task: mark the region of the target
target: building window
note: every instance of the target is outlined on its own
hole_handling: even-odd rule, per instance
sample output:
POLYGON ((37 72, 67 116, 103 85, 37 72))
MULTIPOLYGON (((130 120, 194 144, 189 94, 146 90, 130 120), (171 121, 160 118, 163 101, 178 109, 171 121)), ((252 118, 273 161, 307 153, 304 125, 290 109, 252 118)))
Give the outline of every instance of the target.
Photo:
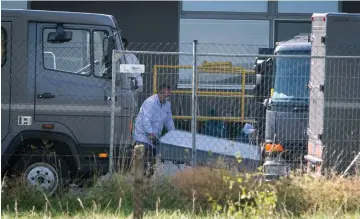
MULTIPOLYGON (((224 20, 202 19, 180 19, 180 51, 185 52, 192 52, 192 48, 191 44, 193 40, 198 40, 198 53, 204 53, 238 54, 257 54, 260 47, 269 47, 269 34, 270 22, 267 20, 224 20)), ((197 61, 198 65, 202 65, 206 62, 230 62, 232 66, 238 66, 251 69, 254 63, 254 57, 235 57, 213 56, 198 56, 197 61)), ((200 74, 199 84, 214 83, 218 84, 222 81, 226 81, 226 79, 237 85, 241 84, 237 79, 229 79, 235 76, 233 74, 200 74)), ((179 83, 187 84, 191 84, 192 70, 183 69, 179 71, 179 83)), ((192 65, 192 56, 180 56, 179 61, 180 65, 192 65)))
POLYGON ((7 52, 7 35, 6 31, 2 26, 1 31, 1 51, 2 49, 1 54, 1 66, 4 66, 6 62, 7 52))
POLYGON ((275 42, 283 41, 288 40, 294 37, 299 34, 310 34, 311 32, 311 22, 309 18, 309 21, 305 21, 287 20, 279 20, 275 22, 275 42))
POLYGON ((91 75, 90 60, 90 35, 89 31, 85 30, 73 29, 63 29, 66 31, 72 31, 72 40, 68 42, 62 43, 53 43, 47 42, 47 37, 50 32, 54 32, 57 30, 54 28, 47 28, 43 30, 43 63, 45 69, 54 70, 70 73, 78 74, 83 75, 91 75))
POLYGON ((216 12, 267 12, 268 10, 268 1, 227 1, 229 2, 221 1, 182 1, 182 10, 185 11, 200 11, 205 12, 203 11, 216 12))
POLYGON ((319 13, 334 12, 338 12, 339 1, 290 1, 278 0, 278 13, 319 13))

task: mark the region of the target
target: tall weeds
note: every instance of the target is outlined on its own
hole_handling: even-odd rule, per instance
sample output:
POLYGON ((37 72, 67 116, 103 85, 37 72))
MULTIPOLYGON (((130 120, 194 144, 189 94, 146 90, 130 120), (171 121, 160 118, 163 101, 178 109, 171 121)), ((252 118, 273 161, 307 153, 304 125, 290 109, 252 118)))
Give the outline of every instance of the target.
MULTIPOLYGON (((299 217, 305 215, 312 215, 319 212, 331 213, 338 217, 348 213, 355 214, 359 212, 360 200, 360 179, 355 177, 340 178, 336 176, 320 178, 314 178, 304 175, 292 175, 272 183, 265 182, 260 173, 248 174, 222 169, 216 169, 205 167, 200 167, 193 169, 187 169, 171 177, 164 177, 144 182, 142 195, 143 205, 146 212, 152 212, 160 218, 163 212, 185 212, 192 215, 223 215, 232 218, 273 218, 278 216, 293 217, 299 217)), ((86 190, 85 194, 64 193, 60 192, 54 196, 48 197, 43 193, 24 187, 21 181, 11 181, 11 188, 3 188, 1 206, 3 211, 16 217, 25 214, 31 214, 35 215, 40 212, 49 216, 60 215, 69 216, 82 214, 87 218, 93 218, 97 215, 106 213, 127 216, 131 215, 133 203, 133 195, 132 178, 124 175, 114 174, 111 179, 100 186, 95 186, 86 190)))

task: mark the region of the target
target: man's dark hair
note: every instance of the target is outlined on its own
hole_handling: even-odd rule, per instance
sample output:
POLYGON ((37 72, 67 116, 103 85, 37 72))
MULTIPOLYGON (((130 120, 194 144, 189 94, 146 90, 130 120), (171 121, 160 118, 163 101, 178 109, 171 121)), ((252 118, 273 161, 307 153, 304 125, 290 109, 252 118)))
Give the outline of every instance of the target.
POLYGON ((158 88, 158 90, 159 92, 164 90, 165 89, 171 89, 170 85, 166 84, 161 84, 158 88))
POLYGON ((124 46, 125 50, 128 46, 128 40, 126 38, 122 38, 122 42, 124 46))

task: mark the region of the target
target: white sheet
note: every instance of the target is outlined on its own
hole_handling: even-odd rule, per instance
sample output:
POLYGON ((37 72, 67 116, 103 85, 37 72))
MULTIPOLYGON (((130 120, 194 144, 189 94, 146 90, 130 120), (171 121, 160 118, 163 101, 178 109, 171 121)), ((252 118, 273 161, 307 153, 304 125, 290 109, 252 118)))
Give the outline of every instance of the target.
MULTIPOLYGON (((214 153, 217 153, 225 155, 234 156, 239 156, 242 158, 246 158, 256 160, 260 160, 260 151, 259 146, 247 144, 240 142, 233 141, 225 139, 222 139, 214 137, 201 134, 196 134, 196 150, 210 151, 214 153)), ((161 143, 192 149, 192 133, 190 132, 179 130, 174 130, 167 133, 159 139, 161 143)))

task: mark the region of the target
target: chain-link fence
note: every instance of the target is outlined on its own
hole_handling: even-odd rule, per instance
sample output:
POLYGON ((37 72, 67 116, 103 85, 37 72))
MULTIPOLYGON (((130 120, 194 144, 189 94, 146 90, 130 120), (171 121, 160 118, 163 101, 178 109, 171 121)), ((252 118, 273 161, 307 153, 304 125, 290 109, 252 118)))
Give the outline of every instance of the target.
POLYGON ((309 83, 309 115, 308 134, 309 140, 308 153, 308 157, 313 162, 308 166, 318 173, 326 173, 330 171, 345 175, 351 173, 352 174, 358 174, 360 161, 359 156, 360 148, 358 144, 360 139, 360 126, 359 89, 360 77, 358 73, 360 69, 359 48, 346 42, 341 45, 329 45, 323 46, 320 41, 312 44, 312 53, 309 83), (320 169, 321 166, 313 163, 320 163, 329 169, 320 169), (312 159, 315 157, 321 158, 317 162, 312 159))
MULTIPOLYGON (((215 166, 220 158, 227 169, 250 172, 256 171, 266 160, 279 158, 294 169, 300 167, 312 169, 323 163, 328 167, 337 166, 341 173, 355 170, 359 162, 354 160, 359 150, 360 131, 359 110, 359 51, 349 48, 328 49, 327 55, 322 54, 322 48, 291 45, 278 50, 276 55, 258 53, 265 45, 226 45, 197 43, 189 44, 164 44, 130 45, 128 51, 105 52, 103 40, 106 34, 100 31, 93 36, 99 44, 69 43, 59 44, 34 42, 3 44, 2 59, 2 136, 3 142, 2 153, 11 158, 5 161, 17 170, 27 170, 27 180, 34 183, 41 178, 46 181, 46 188, 56 188, 60 172, 53 170, 59 160, 53 159, 42 165, 34 155, 56 154, 61 160, 62 174, 91 169, 96 166, 106 172, 124 170, 129 171, 132 161, 134 144, 145 144, 145 151, 157 156, 157 164, 163 165, 202 166, 215 166), (121 64, 142 64, 145 71, 140 75, 121 72, 121 64), (163 85, 169 85, 171 89, 170 101, 162 101, 166 96, 166 89, 158 89, 163 85), (30 167, 23 162, 25 157, 37 166, 30 167), (7 151, 7 145, 23 145, 7 151)), ((74 30, 74 36, 90 37, 84 32, 74 30)), ((146 168, 155 161, 155 157, 149 160, 145 158, 146 168)), ((176 174, 174 169, 162 170, 164 174, 176 174)))
MULTIPOLYGON (((172 46, 164 44, 164 51, 130 51, 125 54, 131 53, 137 57, 138 62, 145 65, 145 72, 142 76, 144 86, 143 91, 139 94, 137 104, 139 109, 146 99, 159 92, 158 88, 162 85, 169 85, 171 89, 170 99, 172 119, 176 130, 167 133, 165 121, 165 129, 158 130, 157 137, 160 143, 157 147, 162 160, 170 160, 176 163, 185 163, 189 165, 213 162, 220 156, 232 159, 236 162, 236 152, 245 158, 244 163, 249 162, 247 167, 254 170, 259 166, 260 159, 260 149, 257 145, 255 133, 249 139, 249 133, 244 132, 244 125, 251 132, 256 122, 256 111, 258 107, 255 100, 256 92, 256 77, 253 68, 258 46, 197 44, 199 45, 185 44, 177 45, 177 50, 172 46), (196 82, 194 87, 194 64, 196 68, 196 82), (194 50, 198 55, 194 58, 194 50), (244 53, 249 55, 235 55, 244 53), (173 50, 169 52, 165 48, 173 50)), ((161 115, 149 115, 155 119, 160 119, 161 115)), ((137 48, 141 46, 130 45, 129 48, 137 48)), ((150 45, 158 49, 161 45, 156 46, 150 45)), ((155 113, 159 113, 160 108, 155 113)))
MULTIPOLYGON (((258 55, 258 47, 252 51, 246 50, 237 50, 235 45, 211 45, 193 43, 191 51, 169 52, 133 51, 142 64, 149 65, 149 73, 142 76, 152 83, 146 83, 150 88, 144 92, 144 99, 158 92, 159 84, 169 84, 172 89, 171 110, 176 130, 158 135, 160 142, 156 147, 161 159, 191 165, 213 166, 219 157, 225 158, 227 168, 235 168, 241 171, 254 171, 265 162, 264 172, 269 175, 283 175, 288 169, 324 173, 328 171, 336 171, 341 174, 357 171, 359 163, 359 137, 360 130, 357 85, 360 81, 357 75, 360 65, 358 53, 346 53, 338 47, 334 49, 328 48, 329 55, 324 56, 322 52, 323 48, 306 45, 290 45, 277 50, 275 55, 266 54, 258 55), (241 157, 242 163, 236 161, 237 156, 241 157), (216 51, 219 47, 223 50, 216 51), (232 50, 226 50, 227 46, 232 50)), ((161 118, 159 110, 148 116, 154 118, 161 118)))

